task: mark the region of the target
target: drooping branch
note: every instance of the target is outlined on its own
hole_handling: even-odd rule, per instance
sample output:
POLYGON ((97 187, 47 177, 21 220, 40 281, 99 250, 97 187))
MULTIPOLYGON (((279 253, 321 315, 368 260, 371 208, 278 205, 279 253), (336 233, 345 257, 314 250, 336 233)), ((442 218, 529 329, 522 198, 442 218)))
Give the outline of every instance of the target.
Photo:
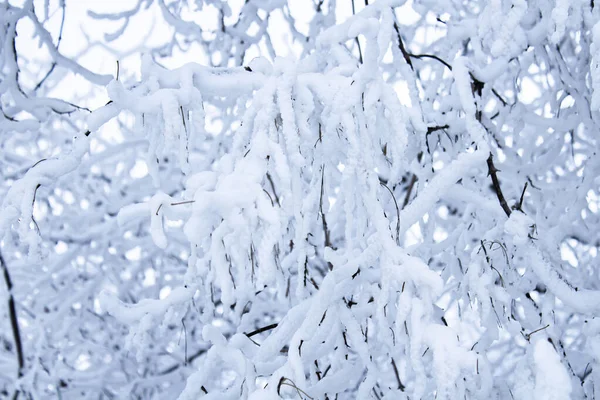
POLYGON ((409 53, 408 55, 412 58, 420 59, 424 58, 428 58, 433 59, 441 63, 447 68, 451 71, 452 71, 452 66, 448 63, 439 57, 435 55, 427 54, 415 54, 409 53))
POLYGON ((399 48, 407 64, 414 70, 414 69, 410 55, 407 51, 401 36, 397 22, 394 22, 394 28, 397 35, 398 43, 399 48))

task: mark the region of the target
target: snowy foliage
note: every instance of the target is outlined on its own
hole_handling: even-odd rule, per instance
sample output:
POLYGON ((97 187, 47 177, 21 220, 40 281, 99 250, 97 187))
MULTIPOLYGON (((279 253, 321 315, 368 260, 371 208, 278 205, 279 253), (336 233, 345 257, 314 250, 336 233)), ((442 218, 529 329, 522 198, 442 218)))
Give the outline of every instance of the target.
POLYGON ((129 9, 98 11, 91 1, 85 18, 103 29, 98 40, 84 32, 85 49, 70 55, 61 44, 72 1, 59 0, 4 0, 0 5, 0 313, 0 397, 15 399, 342 399, 592 399, 600 388, 600 139, 600 7, 582 0, 401 1, 327 0, 133 0, 129 9), (85 55, 95 52, 119 61, 108 70, 85 55), (139 28, 162 29, 159 41, 149 39, 139 28))

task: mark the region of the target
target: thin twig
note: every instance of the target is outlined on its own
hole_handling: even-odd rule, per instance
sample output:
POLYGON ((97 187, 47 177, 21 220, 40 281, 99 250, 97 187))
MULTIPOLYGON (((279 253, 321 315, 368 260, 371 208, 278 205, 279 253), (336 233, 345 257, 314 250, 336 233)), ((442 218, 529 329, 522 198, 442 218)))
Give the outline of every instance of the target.
POLYGON ((495 166, 493 162, 493 156, 491 152, 487 160, 488 170, 488 175, 490 175, 492 179, 493 186, 500 204, 507 216, 510 217, 511 213, 510 207, 508 205, 503 194, 497 174, 498 171, 495 166))
POLYGON ((394 359, 392 357, 392 359, 391 363, 393 368, 396 379, 398 383, 398 389, 402 391, 404 391, 405 387, 402 383, 400 378, 398 370, 394 359))
MULTIPOLYGON (((363 64, 363 59, 361 47, 358 37, 356 37, 355 40, 358 47, 359 55, 359 60, 360 64, 363 64)), ((352 12, 354 16, 356 14, 355 9, 355 4, 354 0, 351 0, 352 6, 352 12)))
MULTIPOLYGON (((429 146, 428 137, 430 135, 434 132, 441 130, 445 132, 449 139, 452 141, 451 139, 445 130, 449 128, 449 125, 445 124, 447 125, 437 126, 432 126, 428 127, 427 132, 425 136, 425 142, 427 149, 428 154, 432 154, 429 146)), ((438 137, 438 143, 440 139, 438 137)))
MULTIPOLYGON (((419 59, 427 58, 435 60, 443 64, 450 71, 452 71, 452 66, 447 62, 441 58, 435 55, 429 54, 418 54, 408 53, 405 49, 400 37, 399 31, 396 23, 394 25, 400 44, 400 48, 403 54, 405 59, 410 60, 410 58, 414 58, 419 59)), ((493 88, 491 90, 494 95, 504 106, 508 106, 508 102, 493 88)), ((407 61, 411 67, 412 69, 412 62, 407 61)))
POLYGON ((156 375, 159 376, 166 375, 175 371, 183 366, 187 366, 188 363, 189 364, 190 364, 196 359, 205 353, 206 353, 206 349, 201 349, 187 358, 187 363, 186 365, 184 365, 180 363, 175 364, 160 372, 156 375))
POLYGON ((182 318, 181 321, 183 327, 184 333, 184 365, 188 366, 187 365, 188 363, 187 338, 187 330, 185 325, 184 318, 182 318))
POLYGON ((441 63, 451 71, 452 71, 452 66, 448 63, 439 57, 435 55, 427 54, 415 54, 409 53, 408 55, 413 58, 420 59, 424 58, 428 58, 433 59, 441 63))
POLYGON ((266 176, 268 180, 272 190, 273 194, 278 205, 280 205, 280 201, 277 193, 275 188, 273 180, 270 174, 270 173, 267 172, 266 176))
POLYGON ((279 325, 276 323, 270 325, 259 328, 253 331, 248 333, 243 333, 249 338, 263 332, 271 330, 277 327, 279 325))
POLYGON ((402 40, 398 25, 395 21, 394 24, 394 28, 396 32, 398 41, 398 45, 401 52, 406 62, 410 67, 410 68, 414 70, 414 69, 410 55, 405 48, 403 40, 402 40))
MULTIPOLYGON (((62 40, 65 19, 66 9, 66 5, 67 4, 63 3, 62 10, 61 24, 59 30, 59 35, 57 41, 56 50, 58 50, 62 40)), ((55 69, 57 65, 57 61, 54 61, 51 66, 51 67, 44 77, 40 80, 40 82, 35 86, 34 91, 36 91, 39 89, 52 73, 55 69)))
POLYGON ((417 180, 417 177, 414 173, 411 178, 411 180, 408 186, 407 191, 403 204, 402 209, 404 209, 408 204, 410 200, 411 194, 414 186, 417 180))
POLYGON ((448 129, 449 127, 449 125, 447 124, 439 126, 432 126, 428 127, 427 132, 427 134, 431 134, 433 132, 440 130, 448 129))
POLYGON ((195 200, 190 200, 186 201, 182 201, 178 202, 170 203, 171 206, 175 206, 179 205, 190 204, 195 202, 195 200))
POLYGON ((523 189, 517 209, 520 211, 522 211, 522 207, 524 200, 525 193, 528 186, 528 182, 526 182, 523 189))
MULTIPOLYGON (((195 200, 189 200, 187 201, 182 201, 178 202, 170 203, 170 206, 184 205, 187 204, 195 203, 195 200)), ((162 202, 157 209, 155 214, 158 215, 159 215, 159 211, 160 211, 163 205, 162 202)))
MULTIPOLYGON (((23 377, 25 364, 24 360, 24 356, 22 343, 14 298, 12 291, 13 287, 9 271, 1 252, 0 253, 0 267, 2 267, 5 284, 7 288, 8 298, 8 304, 9 318, 16 350, 18 365, 17 374, 18 378, 23 377)), ((18 398, 20 391, 18 388, 13 396, 13 400, 18 398)))
POLYGON ((382 182, 379 183, 383 186, 388 190, 392 197, 394 202, 397 214, 396 233, 396 242, 399 246, 400 223, 400 210, 397 201, 393 192, 387 185, 382 182))
MULTIPOLYGON (((324 247, 331 247, 330 231, 329 231, 327 222, 325 214, 323 210, 324 186, 324 164, 321 168, 322 175, 320 193, 320 208, 321 220, 324 233, 324 247)), ((330 271, 332 268, 331 263, 328 263, 330 267, 330 271)))
POLYGON ((539 328, 529 333, 524 335, 527 340, 530 340, 531 336, 536 333, 546 329, 551 325, 549 324, 546 325, 546 326, 539 328))
POLYGON ((180 114, 182 119, 182 123, 184 130, 186 133, 187 135, 187 129, 185 115, 183 108, 183 106, 180 106, 180 114))
POLYGON ((282 377, 279 382, 277 389, 278 395, 280 391, 282 385, 284 385, 289 386, 295 389, 300 397, 302 397, 302 395, 306 396, 308 399, 313 400, 313 397, 309 396, 306 392, 298 387, 291 379, 284 377, 282 377))
POLYGON ((507 106, 508 104, 506 100, 494 89, 492 89, 492 93, 500 100, 503 105, 503 106, 507 106))

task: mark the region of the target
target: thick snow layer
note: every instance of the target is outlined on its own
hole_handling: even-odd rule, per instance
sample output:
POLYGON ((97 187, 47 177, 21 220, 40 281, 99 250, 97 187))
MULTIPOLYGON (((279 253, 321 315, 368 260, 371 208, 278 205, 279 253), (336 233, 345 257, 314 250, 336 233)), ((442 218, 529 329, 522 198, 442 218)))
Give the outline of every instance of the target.
POLYGON ((592 93, 591 108, 596 111, 600 109, 600 22, 597 22, 592 29, 592 41, 590 50, 591 56, 592 54, 590 69, 590 74, 592 82, 592 93))
POLYGON ((570 376, 553 346, 546 340, 540 339, 535 342, 533 355, 535 376, 535 386, 534 391, 536 400, 564 400, 569 399, 572 391, 572 385, 570 376))
POLYGON ((505 232, 511 236, 515 245, 522 245, 528 242, 529 239, 534 227, 534 222, 531 218, 524 214, 520 212, 516 211, 517 212, 512 212, 510 218, 505 222, 504 227, 505 232))

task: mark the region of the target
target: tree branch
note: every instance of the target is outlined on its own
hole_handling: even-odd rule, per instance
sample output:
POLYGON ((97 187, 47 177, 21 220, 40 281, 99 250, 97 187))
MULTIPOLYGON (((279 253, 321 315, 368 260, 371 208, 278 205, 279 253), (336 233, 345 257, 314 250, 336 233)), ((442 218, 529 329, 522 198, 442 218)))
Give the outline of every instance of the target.
POLYGON ((398 41, 398 45, 401 52, 406 62, 410 67, 410 68, 414 70, 414 69, 411 58, 410 59, 410 54, 407 52, 400 34, 399 28, 397 22, 394 22, 394 28, 396 32, 398 41))
MULTIPOLYGON (((0 253, 0 267, 2 270, 5 283, 7 288, 8 298, 8 304, 9 318, 16 350, 18 365, 17 375, 19 379, 23 376, 24 366, 24 355, 16 309, 14 298, 12 291, 13 287, 9 271, 1 252, 0 253)), ((13 400, 17 400, 20 390, 16 390, 13 396, 13 400)))
POLYGON ((503 194, 497 174, 498 171, 495 166, 493 162, 493 156, 491 152, 487 160, 488 170, 488 175, 491 176, 494 189, 500 204, 507 216, 510 217, 511 213, 511 210, 507 203, 503 194))
POLYGON ((251 332, 247 333, 244 334, 249 338, 256 335, 266 331, 271 330, 277 327, 279 325, 276 323, 270 325, 259 328, 251 332))
POLYGON ((412 192, 414 186, 417 181, 417 176, 413 173, 409 184, 407 190, 405 198, 403 203, 402 208, 403 209, 408 205, 412 192))
MULTIPOLYGON (((360 64, 363 64, 363 58, 361 46, 359 40, 357 36, 355 39, 358 48, 359 56, 359 60, 360 64)), ((354 16, 356 13, 355 8, 355 4, 354 0, 351 0, 352 6, 352 12, 354 16)))
POLYGON ((404 392, 405 388, 401 381, 397 367, 394 359, 393 360, 393 357, 391 362, 394 372, 398 385, 398 389, 404 392))
POLYGON ((435 60, 441 63, 451 71, 452 71, 452 66, 448 63, 439 57, 434 55, 428 54, 411 54, 409 53, 408 55, 413 58, 419 59, 426 58, 430 58, 435 60))

